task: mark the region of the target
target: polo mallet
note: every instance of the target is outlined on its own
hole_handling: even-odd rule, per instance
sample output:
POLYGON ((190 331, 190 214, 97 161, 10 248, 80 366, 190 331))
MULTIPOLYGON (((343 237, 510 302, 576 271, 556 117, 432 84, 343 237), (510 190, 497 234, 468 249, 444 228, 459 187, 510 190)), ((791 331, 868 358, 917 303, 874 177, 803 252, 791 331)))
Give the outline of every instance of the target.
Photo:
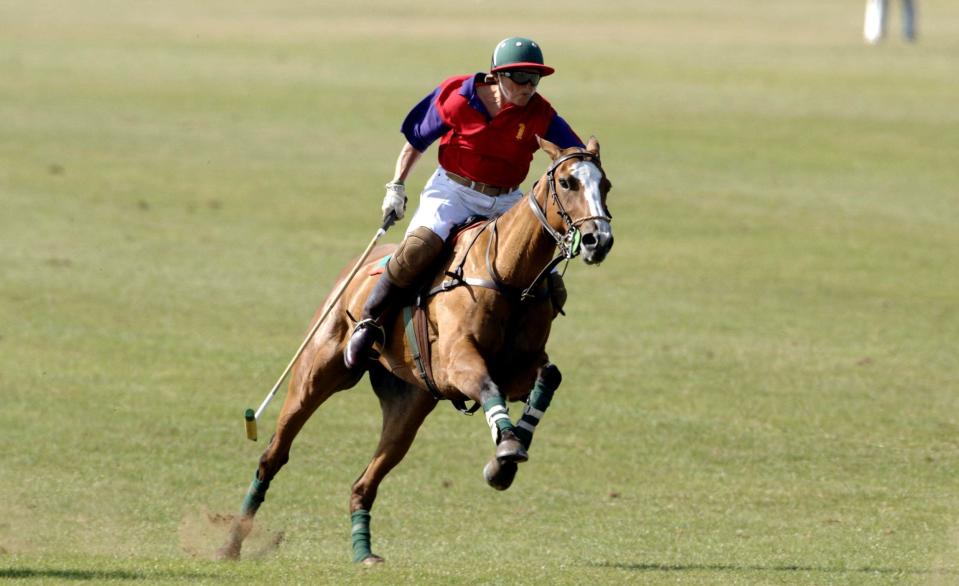
POLYGON ((282 383, 305 348, 337 303, 347 287, 363 265, 367 258, 378 241, 397 220, 395 212, 391 211, 363 253, 357 261, 348 276, 342 283, 329 303, 326 309, 306 336, 293 357, 271 390, 255 412, 251 407, 245 411, 245 422, 247 438, 253 441, 257 441, 257 422, 266 408, 275 396, 282 383))

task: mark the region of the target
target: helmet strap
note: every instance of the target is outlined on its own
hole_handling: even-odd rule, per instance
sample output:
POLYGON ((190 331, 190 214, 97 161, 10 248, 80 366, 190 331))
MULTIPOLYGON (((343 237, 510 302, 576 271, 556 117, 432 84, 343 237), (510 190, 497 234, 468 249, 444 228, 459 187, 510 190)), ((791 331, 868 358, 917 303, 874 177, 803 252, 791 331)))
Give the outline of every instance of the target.
POLYGON ((497 91, 498 97, 497 95, 498 104, 501 109, 506 106, 509 101, 506 91, 503 85, 501 76, 496 75, 496 81, 497 91))

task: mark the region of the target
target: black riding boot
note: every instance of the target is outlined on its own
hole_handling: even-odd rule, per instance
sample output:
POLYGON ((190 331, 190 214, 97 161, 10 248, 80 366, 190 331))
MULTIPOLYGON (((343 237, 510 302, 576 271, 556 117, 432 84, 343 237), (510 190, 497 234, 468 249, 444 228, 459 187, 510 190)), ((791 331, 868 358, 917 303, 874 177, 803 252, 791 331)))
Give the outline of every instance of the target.
POLYGON ((365 365, 368 360, 376 359, 378 355, 373 348, 375 342, 385 343, 385 331, 379 321, 392 307, 405 290, 395 285, 390 279, 387 273, 383 273, 380 277, 370 294, 364 307, 361 319, 356 325, 344 353, 344 361, 347 367, 352 368, 365 365))
POLYGON ((362 367, 371 359, 375 359, 377 355, 373 350, 373 344, 377 341, 385 343, 385 332, 380 322, 393 307, 398 299, 408 292, 414 291, 416 283, 421 279, 427 269, 433 265, 445 247, 443 239, 426 227, 420 227, 413 230, 405 237, 387 263, 386 269, 373 289, 366 302, 361 319, 357 324, 344 353, 344 361, 349 368, 362 367))

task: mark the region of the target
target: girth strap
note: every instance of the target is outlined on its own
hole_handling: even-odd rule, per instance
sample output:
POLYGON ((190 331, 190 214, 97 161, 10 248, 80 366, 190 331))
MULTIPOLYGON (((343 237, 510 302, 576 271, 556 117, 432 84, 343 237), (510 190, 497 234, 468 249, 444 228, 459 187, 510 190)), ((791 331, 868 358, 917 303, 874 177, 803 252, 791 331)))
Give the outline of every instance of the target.
MULTIPOLYGON (((430 347, 429 342, 427 316, 424 308, 420 306, 407 306, 402 309, 406 335, 418 375, 423 382, 432 396, 438 401, 446 399, 439 392, 433 379, 430 361, 430 347)), ((450 399, 452 405, 463 414, 471 415, 479 409, 480 404, 475 402, 473 406, 468 408, 463 400, 457 399, 450 399)))

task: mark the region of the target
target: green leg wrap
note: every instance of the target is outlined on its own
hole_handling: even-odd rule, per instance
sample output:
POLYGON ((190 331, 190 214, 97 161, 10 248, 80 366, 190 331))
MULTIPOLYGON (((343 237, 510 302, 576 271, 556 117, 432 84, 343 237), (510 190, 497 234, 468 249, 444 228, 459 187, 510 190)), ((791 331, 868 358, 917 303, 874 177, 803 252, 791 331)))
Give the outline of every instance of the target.
POLYGON ((486 419, 491 431, 494 444, 497 443, 501 432, 515 429, 509 418, 508 409, 504 398, 500 396, 496 396, 484 402, 483 407, 486 419))
POLYGON ((255 515, 260 506, 265 501, 265 495, 270 483, 269 481, 264 482, 258 479, 258 472, 255 472, 253 480, 244 499, 241 510, 241 515, 251 517, 255 515))
POLYGON ((531 444, 536 426, 545 414, 545 412, 549 406, 555 389, 549 386, 542 380, 538 379, 528 399, 522 415, 516 426, 515 432, 517 436, 523 444, 528 450, 531 444))
POLYGON ((351 534, 352 538, 353 562, 360 562, 373 555, 371 549, 370 514, 368 510, 357 510, 351 514, 352 532, 351 534))

